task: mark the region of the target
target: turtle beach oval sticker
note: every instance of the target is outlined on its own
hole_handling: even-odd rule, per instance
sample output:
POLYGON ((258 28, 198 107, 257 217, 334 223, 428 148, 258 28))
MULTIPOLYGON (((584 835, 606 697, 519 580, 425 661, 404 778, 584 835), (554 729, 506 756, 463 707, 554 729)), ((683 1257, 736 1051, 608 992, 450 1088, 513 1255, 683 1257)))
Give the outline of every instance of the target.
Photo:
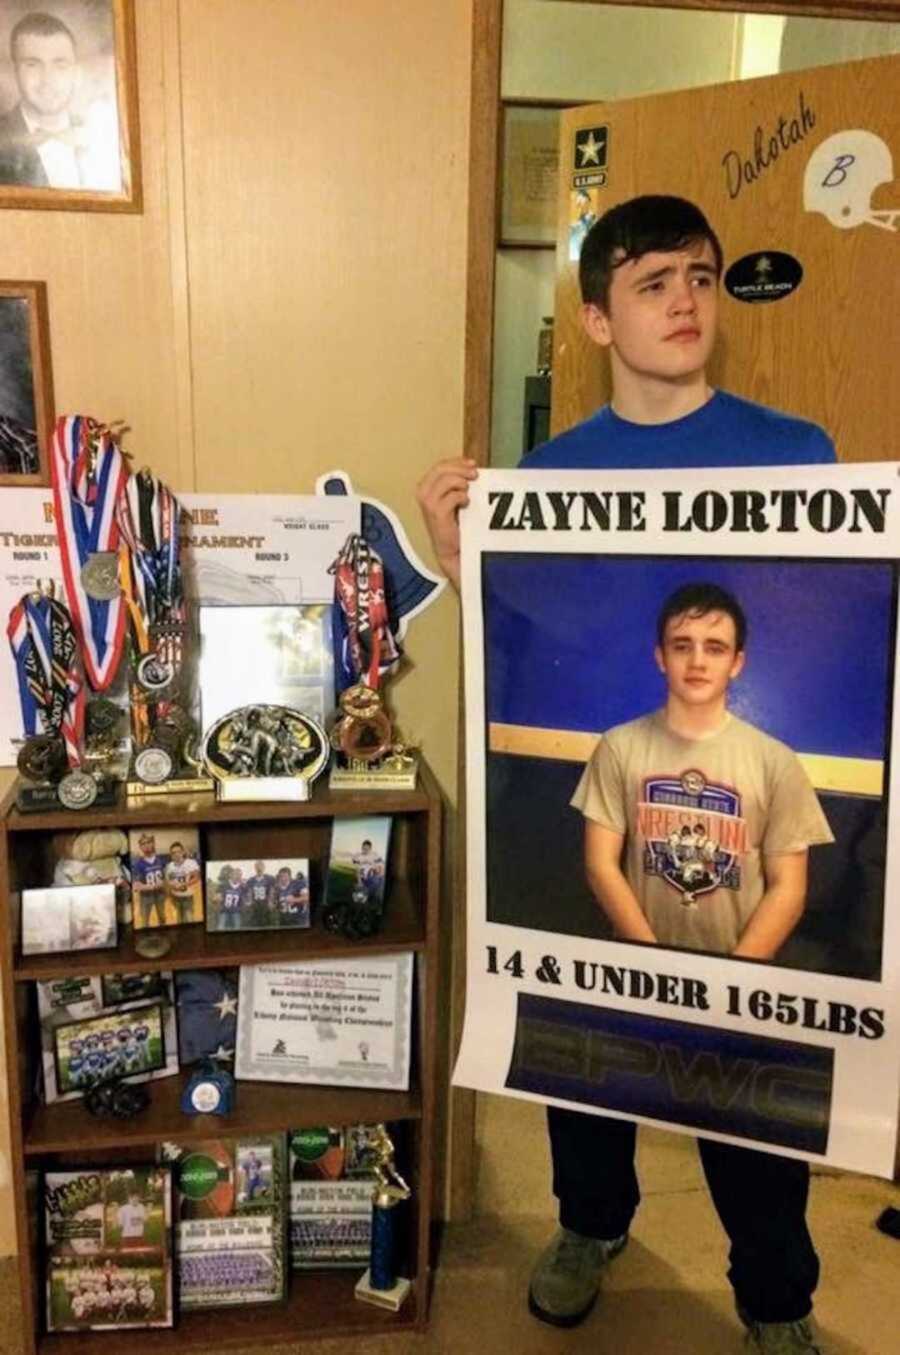
POLYGON ((803 275, 802 266, 794 256, 780 251, 758 251, 744 256, 731 264, 726 273, 724 281, 725 289, 735 300, 748 303, 764 303, 782 300, 799 288, 803 275))

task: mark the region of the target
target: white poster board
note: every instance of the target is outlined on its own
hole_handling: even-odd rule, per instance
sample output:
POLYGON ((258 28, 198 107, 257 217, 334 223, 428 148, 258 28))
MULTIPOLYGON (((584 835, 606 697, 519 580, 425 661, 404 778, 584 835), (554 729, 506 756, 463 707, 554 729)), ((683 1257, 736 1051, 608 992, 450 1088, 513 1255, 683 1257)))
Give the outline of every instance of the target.
MULTIPOLYGON (((182 558, 186 594, 191 604, 238 605, 332 602, 334 578, 327 572, 348 535, 359 530, 360 500, 352 496, 218 494, 212 492, 178 495, 182 511, 182 558)), ((5 623, 14 604, 41 579, 53 579, 58 597, 64 595, 50 489, 6 487, 0 500, 0 615, 5 623)), ((23 727, 14 664, 6 642, 0 662, 0 765, 14 765, 23 727)))
MULTIPOLYGON (((480 472, 463 519, 463 593, 467 715, 468 961, 466 1022, 455 1078, 459 1085, 647 1123, 863 1172, 891 1176, 896 1142, 900 1040, 900 765, 897 746, 897 558, 900 553, 900 498, 894 465, 671 472, 480 472), (804 918, 774 961, 766 962, 615 939, 583 876, 583 816, 567 802, 602 734, 664 705, 667 689, 653 660, 658 610, 671 590, 697 580, 710 580, 738 595, 749 621, 745 669, 728 693, 730 711, 796 752, 832 828, 834 845, 812 847, 804 918)), ((662 828, 646 830, 645 869, 659 873, 671 816, 708 835, 721 805, 694 766, 655 803, 662 828)), ((716 907, 741 871, 740 852, 728 854, 719 828, 719 849, 700 906, 716 907)))

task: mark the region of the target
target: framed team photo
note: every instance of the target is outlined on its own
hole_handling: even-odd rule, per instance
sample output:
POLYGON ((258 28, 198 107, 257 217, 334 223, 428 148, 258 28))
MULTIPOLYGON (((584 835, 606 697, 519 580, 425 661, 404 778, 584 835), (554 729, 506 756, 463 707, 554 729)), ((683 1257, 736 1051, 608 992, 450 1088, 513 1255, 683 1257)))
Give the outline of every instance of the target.
POLYGON ((41 980, 36 983, 43 1099, 46 1104, 81 1098, 93 1083, 93 1076, 110 1072, 137 1082, 173 1076, 179 1071, 179 1030, 172 973, 164 972, 158 975, 70 975, 49 980, 41 980), (146 1056, 138 1057, 138 1050, 147 1040, 134 1038, 134 1024, 143 1022, 142 1014, 154 998, 162 1009, 164 1056, 162 1067, 145 1068, 150 1061, 146 1056), (70 1036, 64 1036, 65 1050, 74 1052, 75 1064, 66 1066, 68 1091, 59 1086, 56 1030, 87 1022, 92 1029, 73 1038, 81 1042, 71 1051, 70 1036), (103 1024, 103 1018, 113 1018, 117 1025, 103 1024), (134 1020, 122 1019, 135 1012, 134 1020), (102 1058, 87 1058, 100 1052, 102 1058), (133 978, 137 983, 121 983, 133 978))
POLYGON ((286 1286, 286 1219, 288 1199, 286 1135, 278 1134, 164 1145, 163 1153, 174 1171, 176 1210, 176 1250, 180 1305, 183 1311, 276 1302, 284 1299, 286 1286))
POLYGON ((46 1311, 48 1332, 64 1332, 174 1326, 172 1243, 172 1175, 167 1167, 124 1167, 47 1172, 42 1179, 46 1269, 46 1311))
POLYGON ((163 827, 155 826, 129 830, 129 844, 132 885, 132 919, 135 930, 157 927, 184 925, 203 922, 204 913, 202 865, 198 829, 190 827, 163 827))
POLYGON ((140 147, 133 0, 8 0, 0 0, 0 207, 108 211, 140 211, 142 205, 140 147))
POLYGON ((55 419, 46 284, 35 281, 0 281, 0 485, 40 486, 49 484, 48 446, 55 419))
POLYGON ((258 858, 227 861, 209 861, 206 868, 207 930, 211 932, 309 928, 311 919, 308 858, 258 858))
POLYGON ((893 1167, 897 1120, 894 1072, 900 1052, 900 826, 897 778, 899 502, 886 464, 716 471, 488 472, 480 477, 463 525, 468 778, 468 966, 466 1026, 455 1078, 461 1085, 652 1123, 851 1169, 888 1174, 893 1167))
POLYGON ((53 1031, 53 1049, 57 1088, 61 1094, 87 1091, 104 1083, 128 1076, 151 1073, 166 1067, 166 1055, 162 1005, 157 1003, 122 1011, 113 1012, 56 1026, 53 1031))
POLYGON ((117 946, 117 929, 116 889, 114 883, 80 886, 66 886, 24 890, 22 894, 22 955, 31 955, 111 948, 117 946))

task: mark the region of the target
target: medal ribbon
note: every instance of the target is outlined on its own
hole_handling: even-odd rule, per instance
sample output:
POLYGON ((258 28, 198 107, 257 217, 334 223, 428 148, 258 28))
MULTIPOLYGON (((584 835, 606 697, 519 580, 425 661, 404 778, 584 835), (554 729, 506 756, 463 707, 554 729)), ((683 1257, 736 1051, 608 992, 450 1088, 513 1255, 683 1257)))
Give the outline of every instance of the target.
POLYGON ((133 565, 133 603, 140 609, 146 629, 165 619, 180 620, 182 595, 178 531, 178 503, 170 490, 145 469, 131 477, 117 505, 116 514, 120 533, 130 552, 133 565))
POLYGON ((70 766, 79 766, 84 717, 84 687, 78 663, 78 644, 69 613, 63 604, 52 598, 25 595, 10 613, 7 632, 16 665, 25 734, 30 737, 37 733, 37 718, 39 714, 44 733, 62 735, 70 766))
POLYGON ((345 543, 330 570, 335 576, 335 598, 343 632, 339 664, 345 678, 344 687, 356 681, 376 690, 381 677, 389 672, 401 658, 401 651, 390 628, 385 596, 383 564, 380 557, 359 534, 352 534, 345 543))
POLYGON ((117 551, 120 536, 115 509, 128 477, 122 454, 108 430, 86 416, 62 416, 57 421, 51 446, 51 465, 56 522, 66 592, 73 625, 82 653, 89 682, 96 691, 104 691, 113 681, 121 656, 124 637, 125 605, 121 595, 107 602, 89 597, 84 588, 80 573, 90 554, 117 551))

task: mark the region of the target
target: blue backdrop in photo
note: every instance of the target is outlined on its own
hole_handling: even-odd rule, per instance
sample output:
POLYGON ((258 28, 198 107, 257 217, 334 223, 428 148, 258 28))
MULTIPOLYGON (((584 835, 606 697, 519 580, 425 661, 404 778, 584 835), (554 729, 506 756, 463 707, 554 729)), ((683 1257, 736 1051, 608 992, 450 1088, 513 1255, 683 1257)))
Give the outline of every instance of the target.
POLYGON ((747 665, 731 688, 729 703, 734 712, 800 752, 882 760, 886 755, 894 616, 894 567, 891 562, 748 560, 726 558, 487 554, 483 558, 487 721, 544 728, 599 732, 660 707, 666 688, 652 657, 658 610, 670 592, 689 581, 713 581, 735 594, 748 616, 747 665))

